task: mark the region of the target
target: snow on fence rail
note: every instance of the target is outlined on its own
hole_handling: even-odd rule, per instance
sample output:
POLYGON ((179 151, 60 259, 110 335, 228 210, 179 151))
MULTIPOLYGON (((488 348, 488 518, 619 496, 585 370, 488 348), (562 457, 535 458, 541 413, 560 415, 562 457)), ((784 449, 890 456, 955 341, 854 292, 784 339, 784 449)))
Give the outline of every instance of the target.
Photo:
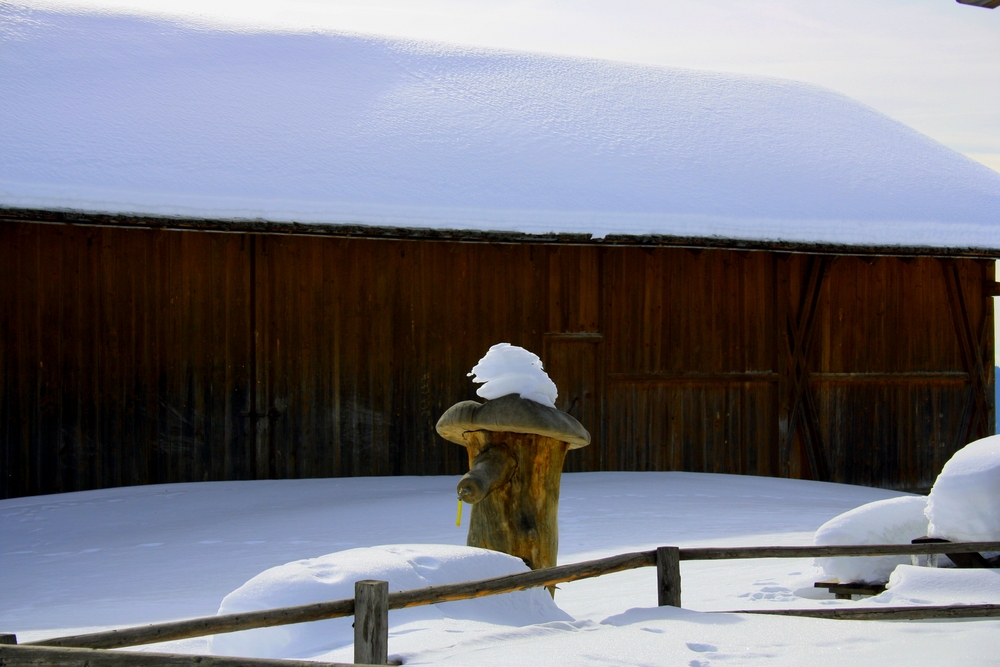
MULTIPOLYGON (((1000 551, 1000 541, 872 545, 729 547, 688 548, 666 547, 486 579, 388 593, 386 582, 356 582, 356 598, 250 612, 197 618, 88 634, 46 639, 19 646, 3 645, 5 636, 8 644, 17 643, 13 635, 0 635, 0 665, 40 665, 118 667, 127 663, 109 656, 159 656, 141 665, 199 665, 203 667, 234 667, 236 663, 220 657, 166 654, 105 653, 86 649, 111 649, 355 615, 355 664, 385 664, 388 629, 386 617, 389 610, 483 597, 531 588, 549 586, 644 567, 657 567, 658 605, 681 606, 680 561, 734 559, 914 555, 1000 551), (24 650, 45 649, 41 654, 24 650)), ((860 620, 890 620, 1000 616, 1000 605, 951 605, 872 608, 842 608, 774 610, 739 610, 712 613, 746 613, 860 620)), ((247 667, 298 667, 301 661, 275 660, 237 660, 247 667)))

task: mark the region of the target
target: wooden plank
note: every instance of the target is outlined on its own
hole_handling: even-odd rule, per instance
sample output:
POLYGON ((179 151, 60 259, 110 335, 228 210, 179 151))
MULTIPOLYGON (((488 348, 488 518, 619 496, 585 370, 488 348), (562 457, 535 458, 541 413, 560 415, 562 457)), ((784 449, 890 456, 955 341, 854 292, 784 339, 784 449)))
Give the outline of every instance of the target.
POLYGON ((986 604, 960 605, 905 607, 837 608, 809 609, 759 610, 712 611, 708 613, 756 614, 805 617, 839 620, 913 620, 1000 617, 1000 605, 986 604))
POLYGON ((657 584, 658 606, 670 606, 681 607, 681 586, 680 555, 678 547, 659 547, 656 551, 657 584))
POLYGON ((940 313, 949 311, 947 292, 937 260, 917 259, 908 263, 889 258, 872 267, 856 258, 840 258, 831 268, 824 294, 821 344, 810 377, 821 416, 824 444, 830 456, 832 476, 835 481, 908 490, 927 489, 953 450, 956 424, 965 403, 962 377, 965 373, 951 317, 940 318, 940 313))
POLYGON ((956 335, 958 339, 964 366, 971 379, 969 402, 966 411, 968 415, 963 432, 959 432, 955 445, 957 448, 974 439, 987 435, 993 430, 986 421, 990 413, 988 398, 989 383, 985 368, 988 362, 982 357, 986 351, 987 327, 989 317, 983 316, 979 327, 974 327, 970 318, 970 311, 963 288, 957 264, 951 260, 939 260, 948 290, 949 302, 956 335))
POLYGON ((791 310, 791 292, 793 288, 792 274, 795 257, 785 254, 780 254, 776 256, 775 269, 775 321, 772 329, 779 342, 774 347, 774 367, 778 375, 777 388, 777 461, 778 477, 792 477, 797 475, 798 471, 793 459, 797 452, 794 448, 794 438, 791 426, 792 420, 792 406, 794 402, 794 370, 791 356, 788 352, 794 344, 788 339, 792 332, 787 324, 794 315, 791 310))
POLYGON ((557 386, 559 393, 556 403, 557 408, 571 415, 583 424, 591 436, 591 443, 585 448, 569 454, 565 462, 565 470, 569 472, 601 469, 601 456, 605 449, 605 444, 601 439, 603 394, 601 379, 604 374, 602 364, 603 350, 602 337, 591 335, 587 337, 567 337, 557 334, 545 334, 542 356, 546 370, 557 386))
POLYGON ((608 383, 623 383, 649 385, 666 384, 685 384, 702 385, 721 384, 774 383, 778 382, 779 377, 777 373, 767 372, 725 372, 713 373, 680 371, 682 372, 617 373, 607 373, 607 379, 608 383))
MULTIPOLYGON (((12 347, 14 322, 12 303, 17 290, 8 289, 0 292, 0 499, 12 497, 16 491, 20 491, 20 485, 13 472, 13 467, 17 459, 16 451, 17 435, 13 408, 14 398, 13 383, 16 377, 16 364, 12 347)), ((9 285, 15 284, 13 272, 16 268, 16 259, 12 257, 0 262, 0 284, 9 285)), ((0 225, 0 247, 9 249, 16 246, 15 225, 0 225)))
POLYGON ((949 553, 967 553, 993 551, 1000 551, 1000 542, 964 542, 944 544, 928 543, 906 544, 858 545, 814 546, 723 547, 691 548, 682 548, 680 552, 680 560, 715 560, 759 558, 810 558, 844 556, 913 555, 949 553))
POLYGON ((785 308, 786 318, 784 323, 787 333, 783 338, 786 344, 785 351, 788 360, 787 371, 790 375, 790 394, 791 406, 788 410, 787 449, 791 448, 799 423, 804 427, 801 432, 812 478, 823 481, 830 479, 819 423, 819 417, 813 393, 809 385, 809 356, 815 329, 815 318, 824 276, 830 262, 824 257, 808 258, 803 285, 799 295, 797 308, 791 305, 791 292, 784 292, 779 298, 790 300, 785 308))
POLYGON ((886 591, 885 584, 872 584, 861 582, 842 583, 838 581, 834 580, 832 581, 822 581, 813 583, 815 588, 824 588, 838 599, 852 599, 852 595, 876 595, 886 591))
POLYGON ((46 639, 26 644, 33 646, 50 646, 68 648, 110 649, 150 644, 231 632, 350 616, 354 613, 354 599, 333 601, 277 609, 197 618, 165 623, 153 624, 111 631, 46 639))
MULTIPOLYGON (((807 258, 711 249, 696 254, 680 248, 469 243, 245 233, 5 222, 1 269, 16 289, 3 297, 2 475, 0 496, 62 491, 107 485, 215 479, 403 474, 454 474, 466 471, 461 450, 441 442, 429 427, 450 404, 476 395, 466 373, 490 345, 504 339, 571 366, 565 397, 592 393, 595 445, 566 462, 574 470, 671 470, 794 475, 806 473, 805 424, 817 422, 833 479, 896 488, 927 487, 965 434, 959 418, 987 424, 994 409, 992 396, 973 414, 967 370, 952 321, 936 317, 949 297, 936 259, 865 261, 845 257, 832 265, 821 284, 807 384, 815 400, 802 402, 789 440, 793 393, 804 391, 774 329, 808 293, 807 258), (62 272, 40 272, 40 256, 62 258, 62 272), (788 288, 789 304, 776 297, 788 288)), ((979 298, 981 284, 993 269, 984 261, 955 262, 982 359, 992 354, 990 305, 979 298)), ((978 384, 992 387, 992 365, 978 384)))
POLYGON ((383 665, 388 663, 388 581, 364 580, 355 582, 354 660, 355 664, 359 663, 383 665))
POLYGON ((863 373, 841 372, 812 372, 809 376, 809 382, 816 384, 880 384, 895 385, 908 384, 931 385, 946 385, 965 384, 970 381, 969 373, 950 371, 928 372, 915 372, 869 372, 863 373))
POLYGON ((285 660, 203 655, 98 650, 82 648, 60 648, 24 645, 18 646, 0 646, 0 665, 12 667, 353 667, 357 664, 320 662, 297 660, 285 660))
MULTIPOLYGON (((944 553, 958 568, 988 568, 992 566, 979 552, 963 553, 944 553)), ((926 537, 922 537, 912 540, 913 544, 930 543, 947 543, 950 541, 942 538, 926 537)))
POLYGON ((543 587, 644 567, 655 566, 655 551, 622 554, 606 558, 482 580, 435 586, 389 594, 389 609, 398 609, 450 601, 476 598, 530 588, 543 587))

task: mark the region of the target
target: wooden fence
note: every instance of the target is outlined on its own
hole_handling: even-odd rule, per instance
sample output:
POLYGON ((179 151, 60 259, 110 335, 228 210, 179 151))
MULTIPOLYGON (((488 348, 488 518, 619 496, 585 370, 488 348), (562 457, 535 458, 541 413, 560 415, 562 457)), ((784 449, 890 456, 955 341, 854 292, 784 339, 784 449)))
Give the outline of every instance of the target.
MULTIPOLYGON (((171 654, 110 651, 106 650, 254 629, 351 616, 355 616, 355 664, 387 664, 389 610, 476 598, 591 578, 643 567, 656 567, 658 605, 681 607, 681 561, 780 558, 955 554, 1000 551, 1000 542, 962 542, 882 545, 725 547, 681 548, 671 546, 498 577, 388 593, 388 582, 360 581, 355 584, 355 598, 251 612, 197 618, 89 634, 46 639, 17 646, 15 635, 0 635, 0 667, 52 666, 57 667, 195 667, 341 667, 341 663, 326 663, 171 654)), ((715 612, 796 616, 845 620, 915 620, 935 618, 1000 617, 1000 604, 967 605, 763 610, 738 610, 715 612)))

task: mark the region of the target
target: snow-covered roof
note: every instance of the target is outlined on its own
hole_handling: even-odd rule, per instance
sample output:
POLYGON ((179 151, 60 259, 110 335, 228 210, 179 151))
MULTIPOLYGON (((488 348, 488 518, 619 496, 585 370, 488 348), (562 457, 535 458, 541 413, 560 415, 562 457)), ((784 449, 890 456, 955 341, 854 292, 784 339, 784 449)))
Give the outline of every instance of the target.
POLYGON ((532 54, 467 49, 345 34, 235 31, 118 15, 46 11, 1 4, 0 26, 0 206, 234 219, 541 233, 667 235, 858 245, 1000 248, 1000 174, 847 97, 812 86, 784 80, 532 54))

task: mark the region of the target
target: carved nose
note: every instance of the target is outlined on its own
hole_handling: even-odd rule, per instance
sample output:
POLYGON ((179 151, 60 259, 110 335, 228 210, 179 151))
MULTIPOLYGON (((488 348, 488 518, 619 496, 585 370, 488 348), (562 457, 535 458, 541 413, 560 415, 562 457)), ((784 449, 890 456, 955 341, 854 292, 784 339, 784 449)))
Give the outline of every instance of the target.
POLYGON ((486 488, 484 483, 470 472, 465 475, 460 481, 457 488, 459 498, 464 502, 474 504, 480 501, 486 494, 486 488))

